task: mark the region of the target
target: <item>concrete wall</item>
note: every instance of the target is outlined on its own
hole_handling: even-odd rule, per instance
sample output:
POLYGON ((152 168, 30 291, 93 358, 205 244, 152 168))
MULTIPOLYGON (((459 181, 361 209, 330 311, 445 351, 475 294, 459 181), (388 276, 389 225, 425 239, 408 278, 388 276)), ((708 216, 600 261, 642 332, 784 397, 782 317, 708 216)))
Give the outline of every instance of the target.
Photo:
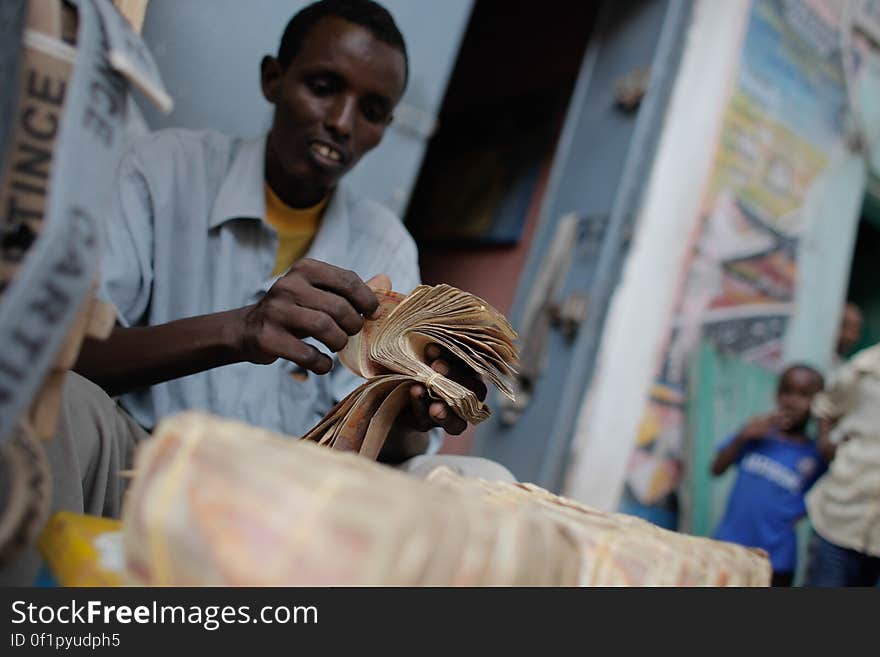
POLYGON ((593 381, 578 421, 564 493, 601 509, 614 509, 619 501, 629 460, 634 446, 641 412, 666 340, 681 280, 681 263, 689 256, 698 224, 699 208, 709 176, 714 148, 733 77, 748 8, 747 3, 698 0, 695 4, 692 25, 646 195, 629 256, 608 313, 593 381))
MULTIPOLYGON (((864 153, 852 149, 845 109, 873 86, 872 67, 840 68, 838 25, 847 25, 841 6, 820 0, 805 6, 756 0, 751 3, 697 2, 684 59, 632 247, 604 329, 597 370, 581 412, 565 492, 589 504, 608 509, 616 508, 623 494, 657 499, 640 502, 646 509, 666 495, 670 508, 685 507, 684 527, 689 527, 692 509, 708 507, 690 483, 704 476, 691 451, 714 449, 716 423, 739 422, 772 404, 773 371, 791 359, 806 360, 825 368, 829 362, 848 277, 854 237, 866 181, 864 153), (734 411, 717 414, 720 390, 763 390, 767 399, 746 395, 734 411), (695 380, 689 380, 692 359, 707 349, 712 346, 712 367, 694 367, 695 380), (699 382, 699 372, 713 372, 713 383, 699 382), (699 427, 712 424, 712 432, 700 434, 699 427)), ((703 516, 697 524, 705 532, 714 523, 703 516)), ((871 142, 870 128, 861 136, 871 142)))

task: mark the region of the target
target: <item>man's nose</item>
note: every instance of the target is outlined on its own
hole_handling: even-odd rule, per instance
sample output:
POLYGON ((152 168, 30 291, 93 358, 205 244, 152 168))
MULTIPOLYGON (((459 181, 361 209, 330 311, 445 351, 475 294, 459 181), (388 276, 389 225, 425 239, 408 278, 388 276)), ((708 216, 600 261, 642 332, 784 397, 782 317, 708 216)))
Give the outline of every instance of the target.
POLYGON ((356 108, 356 99, 350 96, 341 96, 331 105, 325 120, 325 126, 330 133, 336 138, 343 141, 347 140, 351 135, 355 118, 356 108))

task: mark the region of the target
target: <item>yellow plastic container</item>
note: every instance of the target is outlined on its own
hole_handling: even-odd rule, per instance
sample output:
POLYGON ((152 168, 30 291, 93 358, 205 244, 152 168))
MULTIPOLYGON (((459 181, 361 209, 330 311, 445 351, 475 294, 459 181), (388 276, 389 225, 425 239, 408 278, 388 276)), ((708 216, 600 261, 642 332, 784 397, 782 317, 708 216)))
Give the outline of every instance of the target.
POLYGON ((114 587, 123 585, 123 574, 122 527, 120 521, 99 517, 59 511, 50 518, 38 542, 38 547, 50 572, 61 586, 88 587, 114 587))

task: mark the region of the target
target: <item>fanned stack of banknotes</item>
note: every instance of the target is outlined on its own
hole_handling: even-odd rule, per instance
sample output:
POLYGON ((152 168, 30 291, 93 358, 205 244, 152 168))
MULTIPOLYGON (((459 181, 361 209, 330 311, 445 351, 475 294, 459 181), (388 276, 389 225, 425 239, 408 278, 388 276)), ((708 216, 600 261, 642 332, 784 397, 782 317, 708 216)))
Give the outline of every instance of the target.
POLYGON ((344 365, 367 380, 338 404, 302 438, 339 450, 355 451, 374 460, 379 453, 394 421, 409 402, 409 387, 415 383, 424 384, 430 396, 447 403, 456 414, 473 425, 490 417, 490 410, 471 390, 438 373, 425 362, 424 355, 427 345, 433 343, 441 346, 512 400, 513 394, 509 379, 514 375, 519 353, 514 343, 518 336, 504 316, 480 298, 451 286, 443 284, 435 286, 420 285, 407 295, 381 290, 375 291, 381 305, 375 319, 366 321, 361 332, 351 338, 339 356, 344 365))

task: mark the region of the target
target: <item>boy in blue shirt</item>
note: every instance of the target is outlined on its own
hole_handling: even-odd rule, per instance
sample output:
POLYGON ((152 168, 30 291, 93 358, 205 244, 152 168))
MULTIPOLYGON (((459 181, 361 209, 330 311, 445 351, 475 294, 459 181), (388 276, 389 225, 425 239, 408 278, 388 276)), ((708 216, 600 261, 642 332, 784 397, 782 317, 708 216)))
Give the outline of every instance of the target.
POLYGON ((826 467, 815 442, 806 433, 812 399, 824 386, 822 374, 807 365, 792 365, 781 374, 777 390, 777 407, 774 412, 753 418, 738 432, 724 440, 717 450, 712 466, 713 476, 721 475, 733 464, 737 464, 738 472, 723 518, 715 533, 715 538, 751 547, 762 548, 768 552, 773 570, 772 586, 790 586, 794 575, 797 551, 795 525, 806 513, 804 497, 807 491, 824 472, 826 467))

